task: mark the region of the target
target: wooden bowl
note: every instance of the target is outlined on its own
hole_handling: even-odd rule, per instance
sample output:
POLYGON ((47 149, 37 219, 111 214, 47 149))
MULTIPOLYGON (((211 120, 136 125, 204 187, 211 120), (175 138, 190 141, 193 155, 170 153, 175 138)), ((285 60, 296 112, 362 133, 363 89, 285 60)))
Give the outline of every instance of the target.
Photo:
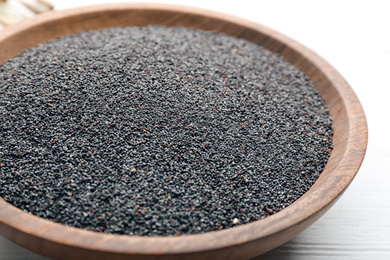
POLYGON ((0 37, 0 64, 24 50, 46 41, 66 34, 117 26, 143 26, 147 25, 182 26, 218 31, 257 43, 283 56, 291 63, 303 71, 315 84, 324 100, 333 118, 334 140, 334 148, 325 169, 310 190, 290 206, 273 215, 258 221, 229 229, 201 234, 176 237, 142 237, 108 234, 82 230, 48 221, 24 212, 9 204, 0 198, 0 234, 30 250, 54 259, 230 259, 251 258, 278 246, 295 236, 313 223, 331 207, 341 195, 353 179, 361 164, 365 153, 367 142, 367 128, 364 113, 358 100, 351 88, 335 69, 317 55, 300 44, 270 29, 242 19, 214 12, 184 7, 154 4, 112 4, 48 13, 2 30, 0 37))

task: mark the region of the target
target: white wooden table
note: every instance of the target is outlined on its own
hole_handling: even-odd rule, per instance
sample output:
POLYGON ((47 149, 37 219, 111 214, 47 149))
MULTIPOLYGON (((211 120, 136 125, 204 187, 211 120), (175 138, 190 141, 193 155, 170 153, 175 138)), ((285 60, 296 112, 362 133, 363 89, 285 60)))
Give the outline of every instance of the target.
MULTIPOLYGON (((369 144, 365 160, 356 178, 340 200, 318 221, 291 241, 256 259, 278 259, 299 260, 342 259, 390 259, 390 115, 390 1, 369 0, 371 1, 333 0, 322 1, 298 0, 294 1, 286 0, 249 1, 245 0, 231 2, 225 1, 196 0, 186 1, 161 1, 155 0, 152 2, 188 5, 231 14, 254 21, 274 29, 294 39, 312 49, 328 61, 345 77, 357 94, 366 113, 369 129, 369 144)), ((0 259, 12 260, 31 259, 46 259, 20 247, 0 236, 0 259)), ((57 10, 71 7, 110 2, 93 0, 83 1, 66 1, 52 0, 57 10)))

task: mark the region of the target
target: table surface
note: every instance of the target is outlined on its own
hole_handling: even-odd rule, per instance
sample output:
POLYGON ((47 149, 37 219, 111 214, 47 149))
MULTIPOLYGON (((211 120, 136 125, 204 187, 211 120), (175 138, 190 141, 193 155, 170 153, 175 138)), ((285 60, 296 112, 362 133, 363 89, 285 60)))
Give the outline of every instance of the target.
MULTIPOLYGON (((347 0, 341 1, 335 0, 321 1, 299 0, 250 1, 244 0, 230 2, 226 1, 195 0, 183 1, 162 1, 154 0, 153 2, 185 5, 207 9, 235 15, 267 26, 296 40, 313 50, 333 65, 348 81, 358 96, 366 113, 369 129, 369 142, 366 157, 355 179, 342 197, 322 218, 296 237, 283 245, 255 259, 308 259, 312 260, 329 259, 390 259, 390 165, 387 160, 390 160, 390 140, 388 136, 390 104, 388 100, 390 96, 390 2, 385 0, 357 1, 347 0)), ((13 260, 29 259, 40 260, 47 259, 28 251, 0 236, 0 259, 13 260)), ((51 0, 57 10, 84 5, 107 3, 108 1, 89 0, 83 1, 67 1, 51 0)), ((135 2, 147 2, 139 0, 135 2)))

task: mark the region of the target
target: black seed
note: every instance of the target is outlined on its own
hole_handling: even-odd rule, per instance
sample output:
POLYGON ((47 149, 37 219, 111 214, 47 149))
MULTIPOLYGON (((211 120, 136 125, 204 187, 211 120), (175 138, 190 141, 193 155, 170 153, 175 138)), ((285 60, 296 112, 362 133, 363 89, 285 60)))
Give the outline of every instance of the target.
POLYGON ((228 228, 258 220, 282 210, 306 192, 322 172, 332 149, 331 118, 320 96, 304 74, 280 57, 254 44, 221 34, 177 27, 169 28, 150 26, 144 27, 114 28, 69 35, 25 51, 0 67, 0 196, 10 203, 37 216, 75 227, 102 232, 133 235, 155 236, 191 234, 228 228))

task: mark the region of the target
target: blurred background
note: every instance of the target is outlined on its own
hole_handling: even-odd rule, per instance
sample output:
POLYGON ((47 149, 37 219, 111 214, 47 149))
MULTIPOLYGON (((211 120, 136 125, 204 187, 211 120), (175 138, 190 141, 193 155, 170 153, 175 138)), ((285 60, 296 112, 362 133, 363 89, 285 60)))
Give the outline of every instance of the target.
MULTIPOLYGON (((301 43, 316 52, 336 68, 344 76, 356 93, 365 110, 369 129, 369 142, 366 157, 355 179, 340 200, 318 221, 294 239, 256 259, 302 259, 306 260, 335 259, 390 259, 390 122, 390 1, 383 0, 359 1, 345 0, 339 1, 335 0, 321 1, 300 0, 214 1, 210 0, 164 1, 155 0, 151 2, 191 6, 233 15, 267 26, 301 43)), ((40 0, 0 0, 0 23, 5 26, 50 10, 60 10, 88 5, 110 3, 110 1, 94 0, 74 1, 40 0)), ((12 260, 29 259, 45 259, 26 250, 0 236, 0 259, 12 260)), ((114 2, 149 2, 151 1, 116 1, 114 2)))

